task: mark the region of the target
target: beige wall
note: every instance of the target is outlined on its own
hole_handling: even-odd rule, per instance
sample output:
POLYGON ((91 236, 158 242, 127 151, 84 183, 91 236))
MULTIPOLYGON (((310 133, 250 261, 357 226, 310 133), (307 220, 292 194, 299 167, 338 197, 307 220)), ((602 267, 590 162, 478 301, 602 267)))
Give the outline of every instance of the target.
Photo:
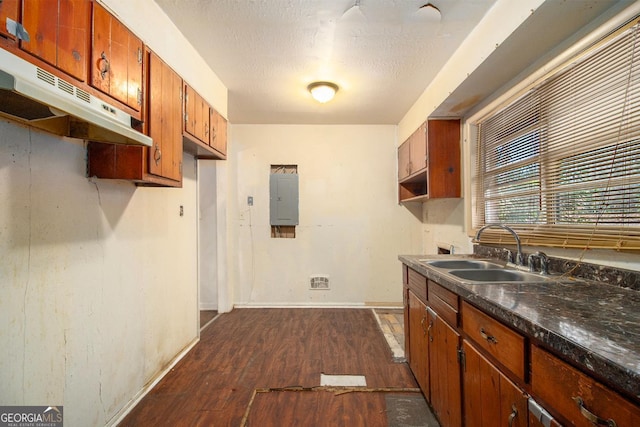
POLYGON ((130 183, 89 179, 85 177, 85 149, 81 141, 63 139, 0 120, 0 276, 0 387, 0 400, 3 405, 64 405, 66 426, 104 425, 166 365, 198 336, 196 258, 195 161, 186 157, 183 189, 138 188, 130 183), (179 205, 184 205, 185 216, 179 217, 179 205))
POLYGON ((229 193, 230 279, 233 285, 236 303, 255 305, 341 305, 356 305, 368 303, 398 304, 402 301, 401 270, 397 255, 423 252, 420 217, 397 204, 396 126, 234 125, 231 131, 229 193), (269 208, 269 177, 271 164, 297 164, 299 169, 300 220, 295 239, 276 239, 270 237, 269 208), (309 277, 316 274, 330 276, 331 287, 329 291, 309 290, 309 277), (247 206, 247 196, 254 196, 254 206, 247 206))
MULTIPOLYGON (((171 361, 198 338, 197 201, 196 161, 185 155, 183 189, 137 187, 129 182, 88 179, 86 175, 86 151, 83 141, 64 139, 24 127, 0 117, 0 326, 0 405, 64 405, 65 426, 105 425, 114 420, 171 361), (184 216, 179 216, 179 207, 184 206, 184 216)), ((193 50, 152 0, 110 0, 102 2, 226 116, 227 89, 193 50)))

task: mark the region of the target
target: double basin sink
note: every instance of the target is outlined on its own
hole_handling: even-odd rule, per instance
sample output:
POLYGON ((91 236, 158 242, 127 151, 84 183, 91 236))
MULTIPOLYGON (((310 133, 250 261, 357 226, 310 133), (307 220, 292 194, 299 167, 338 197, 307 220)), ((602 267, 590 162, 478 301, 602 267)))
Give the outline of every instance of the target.
POLYGON ((478 284, 503 283, 510 283, 508 282, 520 283, 524 282, 533 283, 545 282, 552 279, 547 276, 508 268, 494 262, 483 260, 459 259, 450 259, 448 260, 420 260, 425 264, 455 277, 462 282, 478 284))

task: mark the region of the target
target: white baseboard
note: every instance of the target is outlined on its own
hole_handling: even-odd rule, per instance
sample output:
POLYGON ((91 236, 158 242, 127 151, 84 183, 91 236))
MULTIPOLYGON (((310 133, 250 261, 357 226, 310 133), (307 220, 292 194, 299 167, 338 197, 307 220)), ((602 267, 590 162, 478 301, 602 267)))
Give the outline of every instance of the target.
POLYGON ((199 341, 199 337, 196 337, 193 341, 186 346, 169 364, 165 369, 161 371, 136 394, 134 398, 130 401, 113 417, 106 423, 105 427, 114 427, 124 420, 124 419, 133 409, 153 388, 169 372, 199 341))
POLYGON ((283 302, 279 303, 264 303, 250 302, 248 303, 238 303, 234 304, 234 308, 341 308, 364 309, 371 309, 375 308, 380 309, 395 309, 402 308, 402 306, 392 305, 373 305, 365 303, 320 303, 316 302, 300 303, 283 302))
POLYGON ((218 304, 216 303, 205 303, 201 302, 199 305, 199 310, 218 310, 218 304))
POLYGON ((234 304, 234 308, 366 308, 364 304, 358 303, 306 303, 278 302, 271 303, 267 302, 250 302, 248 303, 234 304))

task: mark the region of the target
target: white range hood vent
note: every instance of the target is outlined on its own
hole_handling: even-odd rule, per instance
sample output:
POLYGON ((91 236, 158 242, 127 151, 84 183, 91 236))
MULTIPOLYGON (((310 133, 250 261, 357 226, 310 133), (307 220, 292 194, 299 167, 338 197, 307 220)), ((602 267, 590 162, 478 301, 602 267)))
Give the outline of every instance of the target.
POLYGON ((131 127, 138 122, 127 113, 99 99, 78 87, 30 63, 3 49, 0 49, 0 113, 28 124, 59 135, 106 143, 152 146, 152 139, 131 127))

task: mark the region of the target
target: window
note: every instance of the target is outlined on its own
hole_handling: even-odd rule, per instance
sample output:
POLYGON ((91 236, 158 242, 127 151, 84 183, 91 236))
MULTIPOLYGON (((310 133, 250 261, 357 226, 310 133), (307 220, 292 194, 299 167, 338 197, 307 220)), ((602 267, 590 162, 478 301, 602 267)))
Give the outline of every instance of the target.
MULTIPOLYGON (((640 24, 631 23, 536 85, 501 109, 478 121, 477 160, 475 176, 473 224, 476 229, 488 223, 508 224, 517 230, 525 244, 571 248, 604 248, 630 250, 640 250, 640 24)), ((500 243, 502 233, 487 229, 482 242, 500 243)))

